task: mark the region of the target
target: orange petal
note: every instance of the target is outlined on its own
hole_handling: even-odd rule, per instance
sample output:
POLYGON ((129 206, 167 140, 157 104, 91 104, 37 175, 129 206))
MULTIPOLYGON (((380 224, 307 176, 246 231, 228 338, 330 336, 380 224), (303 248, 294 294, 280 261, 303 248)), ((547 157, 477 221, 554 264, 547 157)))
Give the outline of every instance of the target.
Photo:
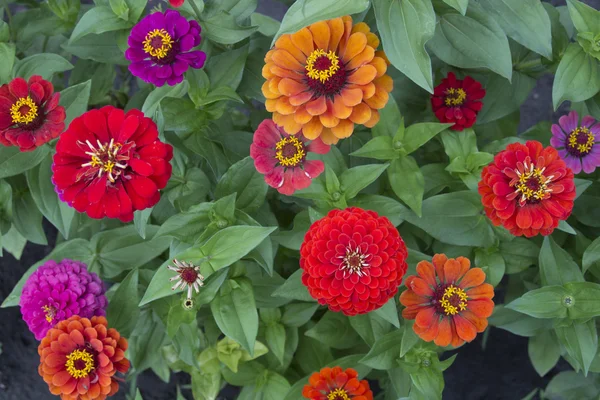
POLYGON ((276 49, 272 48, 274 49, 269 50, 265 55, 265 56, 264 60, 267 65, 271 60, 272 62, 272 55, 276 49))
POLYGON ((434 342, 437 346, 444 347, 448 346, 451 342, 452 338, 452 329, 450 319, 446 317, 442 317, 442 318, 439 324, 438 333, 437 337, 434 340, 434 342))
POLYGON ((308 91, 306 91, 298 94, 289 98, 290 104, 297 106, 304 104, 312 98, 313 94, 312 92, 308 91))
POLYGON ((266 99, 265 104, 266 109, 268 112, 272 112, 276 111, 276 105, 278 100, 276 99, 266 99))
POLYGON ((303 52, 304 56, 309 56, 314 50, 313 42, 313 38, 311 33, 309 29, 305 27, 293 34, 291 34, 291 40, 294 45, 303 52))
POLYGON ((369 63, 373 60, 374 56, 374 51, 372 47, 366 46, 363 51, 355 56, 346 66, 347 70, 352 70, 358 68, 363 65, 369 63))
POLYGON ((367 39, 364 33, 357 32, 350 35, 346 44, 345 48, 341 51, 340 55, 345 65, 348 62, 357 55, 363 51, 367 44, 367 39))
POLYGON ((376 109, 380 109, 384 108, 387 103, 389 99, 389 93, 384 90, 377 88, 375 93, 372 97, 368 98, 365 99, 365 102, 372 108, 376 109))
POLYGON ((302 128, 303 135, 308 139, 313 140, 319 137, 323 129, 323 126, 320 121, 318 117, 313 117, 309 122, 304 124, 302 128))
MULTIPOLYGON (((281 78, 289 78, 297 80, 302 80, 304 75, 299 73, 299 72, 279 67, 278 65, 273 64, 269 64, 270 68, 269 70, 271 76, 277 76, 281 78)), ((263 69, 263 76, 265 75, 263 69)))
POLYGON ((292 114, 296 111, 296 107, 290 105, 289 101, 286 97, 282 97, 277 100, 276 107, 276 111, 281 114, 284 115, 288 115, 292 114))
POLYGON ((402 317, 405 319, 414 320, 419 311, 425 307, 407 307, 402 310, 402 317))
POLYGON ((320 138, 325 144, 329 145, 333 145, 338 143, 339 139, 335 136, 330 128, 324 128, 322 132, 321 133, 320 138))
POLYGON ((492 285, 488 283, 485 283, 477 287, 472 288, 466 291, 467 295, 470 299, 474 299, 487 298, 492 299, 494 296, 494 290, 492 285))
POLYGON ((352 73, 348 78, 348 82, 360 85, 365 85, 372 82, 375 78, 377 74, 377 71, 375 67, 371 65, 364 65, 352 73))
POLYGON ((467 302, 467 309, 472 312, 477 316, 481 318, 487 318, 491 315, 493 311, 494 305, 493 301, 489 299, 484 298, 482 299, 473 300, 469 299, 467 302))
POLYGON ((377 87, 382 89, 389 93, 393 90, 393 79, 388 75, 384 75, 378 78, 377 78, 373 81, 374 83, 377 87))
POLYGON ((364 100, 368 99, 374 96, 377 90, 377 89, 376 85, 372 82, 369 83, 365 85, 357 86, 358 87, 363 91, 363 100, 364 100))
POLYGON ((358 88, 346 88, 341 91, 342 100, 344 104, 349 107, 353 107, 357 105, 362 102, 363 96, 363 91, 358 88))
POLYGON ((293 115, 282 115, 277 112, 273 112, 273 121, 278 125, 284 128, 285 132, 291 135, 293 135, 300 131, 301 125, 295 122, 293 115))
POLYGON ((294 96, 298 94, 307 90, 307 86, 302 83, 290 78, 282 78, 278 85, 278 90, 282 95, 287 96, 294 96))
POLYGON ((334 136, 341 139, 344 138, 350 137, 352 135, 354 128, 354 123, 349 120, 340 120, 338 125, 335 127, 331 128, 331 130, 334 136))
POLYGON ((340 95, 336 95, 333 100, 331 108, 334 116, 340 119, 347 119, 352 113, 353 109, 345 105, 341 96, 340 95))
POLYGON ((460 315, 456 314, 453 318, 458 336, 462 339, 468 342, 472 341, 476 337, 477 333, 474 325, 460 315))
POLYGON ((434 307, 426 307, 419 311, 417 315, 415 320, 415 324, 419 326, 419 327, 426 328, 430 327, 435 317, 437 316, 434 307))
POLYGON ((274 77, 268 81, 269 86, 269 90, 273 93, 280 94, 278 87, 278 85, 281 80, 280 78, 276 77, 274 77))
POLYGON ((316 48, 321 49, 328 51, 329 42, 330 38, 330 31, 329 26, 326 21, 319 21, 309 26, 309 30, 311 31, 316 48))
POLYGON ((376 34, 369 32, 370 33, 366 33, 367 41, 368 46, 369 46, 375 49, 379 46, 380 42, 380 41, 376 34))
POLYGON ((376 51, 375 56, 378 57, 382 58, 386 63, 389 66, 391 63, 388 58, 384 51, 382 50, 378 50, 380 51, 376 51))
POLYGON ((275 65, 271 63, 267 63, 263 66, 262 71, 262 75, 265 79, 269 80, 268 79, 274 76, 270 69, 273 67, 275 67, 275 65))
POLYGON ((401 293, 399 300, 402 305, 407 307, 410 306, 425 304, 430 301, 427 297, 421 296, 417 294, 411 290, 406 290, 401 293))
POLYGON ((432 289, 425 280, 419 277, 416 277, 409 281, 407 279, 407 286, 411 289, 417 294, 423 296, 431 296, 435 295, 432 289))
POLYGON ((306 124, 313 118, 306 110, 304 106, 301 106, 296 109, 295 115, 294 113, 294 118, 296 122, 302 125, 306 124))
POLYGON ((331 128, 335 127, 339 124, 340 120, 334 116, 328 106, 328 110, 324 113, 319 116, 321 122, 323 126, 327 128, 331 128))
POLYGON ((357 124, 363 124, 370 120, 371 116, 371 108, 363 102, 352 108, 352 112, 348 119, 357 124))
POLYGON ((430 286, 434 287, 438 284, 436 280, 435 270, 433 266, 430 262, 426 261, 420 261, 417 265, 416 270, 420 277, 430 286))
POLYGON ((279 66, 290 70, 303 71, 305 67, 297 60, 286 50, 278 49, 273 53, 272 57, 272 61, 279 66))
POLYGON ((450 318, 451 320, 452 338, 451 345, 454 347, 458 347, 464 344, 466 342, 458 335, 456 325, 454 318, 450 318))
POLYGON ((264 96, 268 99, 275 99, 281 96, 278 92, 272 92, 269 87, 270 87, 270 81, 265 81, 267 82, 264 82, 261 89, 264 96))
POLYGON ((376 110, 371 109, 371 117, 368 121, 363 124, 365 127, 370 128, 374 127, 379 121, 380 119, 380 115, 378 111, 376 110))
POLYGON ((465 289, 481 285, 485 280, 486 274, 479 268, 473 268, 468 270, 461 279, 458 286, 465 289))
POLYGON ((435 254, 432 258, 432 263, 440 280, 440 281, 445 282, 444 269, 444 265, 448 259, 446 255, 444 254, 435 254))
POLYGON ((309 113, 314 116, 322 114, 327 110, 326 100, 324 96, 321 96, 307 103, 306 104, 306 108, 309 113))
POLYGON ((338 48, 339 49, 338 54, 342 54, 340 52, 344 49, 345 49, 349 38, 352 32, 353 25, 351 16, 343 16, 342 20, 344 24, 344 33, 341 38, 339 43, 338 48))
POLYGON ((473 313, 467 310, 462 312, 461 315, 475 326, 476 331, 480 333, 484 331, 487 327, 488 326, 488 322, 486 318, 482 318, 478 317, 473 313))
POLYGON ((330 31, 329 50, 336 51, 341 39, 344 34, 344 28, 345 30, 344 23, 342 18, 336 18, 328 21, 330 31))
POLYGON ((275 48, 283 49, 289 52, 299 63, 304 64, 306 61, 306 55, 292 42, 291 35, 285 34, 278 38, 275 44, 275 48))
POLYGON ((52 378, 52 385, 60 387, 64 385, 71 379, 71 375, 65 370, 63 370, 55 374, 52 378))
POLYGON ((422 339, 427 342, 430 342, 436 338, 438 334, 439 330, 439 317, 436 315, 432 321, 430 326, 422 331, 420 335, 421 339, 422 339))
POLYGON ((453 284, 457 281, 460 276, 461 267, 460 262, 454 259, 448 259, 444 265, 444 270, 445 282, 453 284))
POLYGON ((363 22, 359 22, 352 27, 352 33, 360 32, 365 34, 370 32, 370 28, 367 24, 363 22))
POLYGON ((372 65, 377 69, 377 76, 378 78, 383 76, 387 71, 387 64, 383 58, 379 57, 374 57, 370 63, 372 65))

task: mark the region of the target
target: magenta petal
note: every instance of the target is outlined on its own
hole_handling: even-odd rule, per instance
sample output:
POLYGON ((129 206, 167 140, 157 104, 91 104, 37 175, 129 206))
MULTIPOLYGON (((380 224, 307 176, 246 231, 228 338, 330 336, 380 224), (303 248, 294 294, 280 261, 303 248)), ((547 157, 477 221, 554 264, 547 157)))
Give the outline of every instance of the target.
POLYGON ((330 150, 330 145, 325 144, 321 139, 320 137, 311 142, 307 147, 308 152, 313 152, 317 154, 327 154, 330 150))
POLYGON ((594 134, 596 137, 596 142, 600 141, 600 137, 597 135, 600 135, 600 123, 597 123, 590 128, 590 132, 594 134))
POLYGON ((258 172, 262 174, 267 174, 271 173, 278 163, 278 160, 272 156, 262 153, 264 154, 258 154, 254 159, 255 167, 258 172))
POLYGON ((555 124, 553 124, 551 128, 552 135, 560 139, 565 139, 566 137, 566 135, 559 125, 555 124))
POLYGON ((258 146, 265 148, 275 148, 276 143, 281 140, 281 132, 272 120, 264 120, 258 127, 254 134, 253 143, 258 146))
POLYGON ((573 111, 571 111, 568 115, 560 117, 559 119, 559 123, 563 130, 568 134, 574 130, 578 127, 578 116, 577 112, 573 111))
POLYGON ((572 157, 568 157, 564 158, 564 160, 568 168, 569 167, 572 170, 574 174, 576 174, 580 173, 582 169, 581 160, 580 158, 572 157))
POLYGON ((552 136, 550 140, 550 145, 557 149, 565 147, 565 139, 560 139, 557 137, 556 136, 552 136))
POLYGON ((325 166, 323 162, 319 160, 308 160, 304 162, 303 167, 305 172, 313 179, 317 178, 320 174, 324 172, 325 166))
POLYGON ((588 116, 583 117, 583 118, 581 122, 581 126, 589 128, 589 127, 593 125, 596 121, 592 116, 586 115, 588 116))
POLYGON ((288 195, 292 195, 295 191, 294 185, 293 182, 293 174, 292 170, 288 169, 283 174, 283 178, 281 186, 277 189, 281 194, 288 195))
POLYGON ((594 172, 595 170, 599 165, 598 160, 593 157, 593 156, 589 155, 588 156, 583 158, 582 160, 582 164, 583 170, 585 173, 590 174, 594 172))
POLYGON ((284 175, 284 168, 282 167, 275 167, 271 173, 265 175, 265 182, 270 186, 277 189, 283 185, 284 175))
POLYGON ((303 169, 299 168, 291 168, 292 174, 292 184, 295 190, 300 190, 309 187, 312 182, 311 178, 303 169))

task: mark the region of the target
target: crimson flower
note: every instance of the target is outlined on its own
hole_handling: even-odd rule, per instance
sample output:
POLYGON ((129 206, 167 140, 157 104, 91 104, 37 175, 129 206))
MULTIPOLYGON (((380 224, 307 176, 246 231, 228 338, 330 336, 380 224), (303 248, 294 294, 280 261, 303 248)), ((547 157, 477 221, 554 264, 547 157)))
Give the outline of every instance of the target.
POLYGON ((485 96, 486 92, 482 87, 480 83, 467 75, 464 80, 457 79, 454 73, 450 72, 447 77, 443 79, 439 85, 435 87, 434 93, 431 97, 432 109, 439 121, 443 123, 456 123, 450 129, 452 130, 461 131, 474 125, 477 115, 483 106, 481 99, 485 96))

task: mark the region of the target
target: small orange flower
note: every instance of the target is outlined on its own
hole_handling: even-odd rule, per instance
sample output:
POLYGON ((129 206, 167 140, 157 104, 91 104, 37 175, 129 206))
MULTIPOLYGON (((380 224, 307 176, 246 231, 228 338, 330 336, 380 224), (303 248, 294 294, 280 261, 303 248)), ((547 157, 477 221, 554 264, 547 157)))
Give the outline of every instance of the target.
POLYGON ((401 294, 399 302, 406 307, 402 312, 402 316, 406 319, 414 319, 413 331, 424 340, 428 342, 433 340, 436 345, 444 347, 450 345, 456 347, 473 340, 477 334, 483 332, 488 324, 487 319, 492 313, 494 305, 492 300, 494 293, 493 286, 485 282, 485 273, 479 268, 470 268, 470 261, 466 258, 449 259, 443 254, 436 254, 433 258, 433 264, 422 260, 417 266, 417 276, 409 276, 405 282, 408 289, 401 294))
POLYGON ((58 323, 54 328, 49 330, 46 336, 41 342, 38 348, 40 363, 38 371, 48 385, 51 393, 60 396, 62 400, 103 400, 115 394, 119 388, 118 380, 114 376, 117 371, 123 373, 128 371, 130 364, 123 354, 128 348, 127 340, 121 336, 114 328, 108 329, 106 318, 102 317, 82 318, 76 315, 58 323))
POLYGON ((368 381, 364 380, 359 381, 357 371, 349 367, 344 371, 341 367, 337 366, 332 368, 326 367, 312 374, 309 379, 309 384, 304 386, 302 394, 306 398, 312 400, 373 400, 373 394, 370 389, 368 381))
POLYGON ((339 139, 351 136, 356 123, 372 128, 379 120, 379 110, 385 106, 393 86, 392 78, 386 74, 388 62, 382 51, 375 52, 380 42, 377 36, 371 32, 369 26, 362 22, 353 26, 351 16, 317 22, 293 34, 284 34, 276 42, 274 48, 267 53, 262 73, 267 80, 261 88, 266 100, 266 109, 273 114, 273 121, 284 128, 288 134, 293 135, 301 131, 310 141, 319 137, 327 144, 336 144, 339 139))

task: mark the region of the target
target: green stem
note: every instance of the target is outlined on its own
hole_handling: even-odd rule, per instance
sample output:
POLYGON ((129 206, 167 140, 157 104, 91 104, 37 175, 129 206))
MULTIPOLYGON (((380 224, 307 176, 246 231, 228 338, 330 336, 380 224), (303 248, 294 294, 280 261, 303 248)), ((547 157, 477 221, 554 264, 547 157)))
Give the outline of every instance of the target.
POLYGON ((190 0, 189 3, 193 9, 197 18, 199 22, 201 18, 201 13, 194 0, 190 0))
POLYGON ((531 69, 541 66, 541 58, 537 58, 528 61, 517 63, 514 68, 514 69, 518 71, 522 70, 531 69))
POLYGON ((46 51, 47 45, 49 40, 49 36, 45 36, 44 38, 42 50, 42 53, 45 53, 46 51))
POLYGON ((5 10, 8 20, 9 29, 10 33, 10 38, 13 43, 15 41, 14 38, 15 33, 13 28, 13 24, 12 13, 11 13, 9 5, 6 5, 5 10))

